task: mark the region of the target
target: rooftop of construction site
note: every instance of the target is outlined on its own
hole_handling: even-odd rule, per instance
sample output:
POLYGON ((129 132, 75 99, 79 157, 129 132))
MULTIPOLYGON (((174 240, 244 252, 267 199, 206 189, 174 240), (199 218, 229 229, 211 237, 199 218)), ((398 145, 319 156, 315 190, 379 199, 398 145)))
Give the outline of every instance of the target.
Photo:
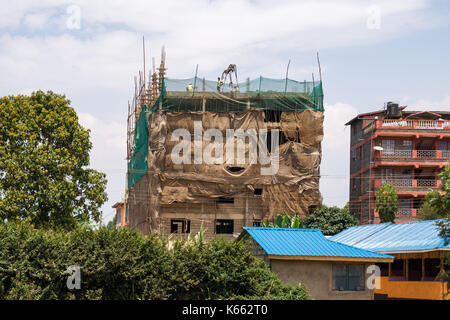
POLYGON ((247 78, 243 81, 239 81, 238 65, 230 64, 214 81, 198 75, 198 64, 192 77, 184 79, 171 78, 166 75, 166 54, 163 47, 161 54, 161 59, 158 69, 153 58, 151 71, 146 76, 145 63, 144 59, 144 71, 139 71, 139 76, 135 78, 135 92, 133 101, 129 105, 129 115, 137 117, 144 106, 147 112, 158 110, 178 112, 203 111, 219 112, 240 111, 251 109, 260 109, 288 111, 311 109, 323 112, 323 97, 320 64, 318 59, 319 71, 319 79, 315 80, 312 74, 312 81, 297 81, 289 78, 289 61, 284 78, 270 78, 261 76, 254 79, 247 78))

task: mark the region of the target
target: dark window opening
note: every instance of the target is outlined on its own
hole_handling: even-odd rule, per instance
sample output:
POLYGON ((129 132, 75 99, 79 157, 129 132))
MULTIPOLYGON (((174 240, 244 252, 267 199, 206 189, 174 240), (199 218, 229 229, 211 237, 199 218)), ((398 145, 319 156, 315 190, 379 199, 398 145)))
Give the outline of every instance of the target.
POLYGON ((217 203, 234 203, 234 198, 220 197, 217 199, 217 203))
POLYGON ((431 281, 435 280, 435 279, 439 273, 440 269, 440 263, 441 263, 440 259, 436 258, 431 258, 433 259, 425 259, 425 271, 424 280, 427 281, 431 281))
POLYGON ((281 118, 282 111, 272 110, 264 110, 264 116, 265 114, 264 121, 265 122, 280 122, 281 118))
POLYGON ((312 206, 308 206, 308 213, 311 214, 315 211, 317 210, 317 205, 310 205, 312 206))
POLYGON ((283 131, 279 131, 279 145, 281 145, 289 141, 295 141, 295 139, 290 140, 290 139, 287 138, 283 131))
POLYGON ((171 233, 190 233, 190 220, 184 219, 171 219, 171 233))
POLYGON ((260 227, 261 225, 261 220, 254 220, 253 222, 253 226, 256 227, 260 227))
POLYGON ((245 170, 246 169, 242 167, 232 166, 227 166, 225 169, 230 172, 233 173, 239 173, 245 170))
POLYGON ((404 277, 404 260, 400 259, 395 259, 393 263, 391 265, 391 280, 406 280, 404 277))
POLYGON ((230 220, 218 219, 220 220, 216 220, 216 234, 233 234, 234 228, 234 220, 230 220))
POLYGON ((342 264, 333 264, 333 290, 344 291, 360 291, 364 290, 364 265, 358 265, 348 264, 350 265, 342 264))
MULTIPOLYGON (((267 133, 267 138, 266 142, 267 150, 269 153, 272 152, 272 130, 268 130, 267 133)), ((281 145, 289 141, 290 141, 285 135, 283 131, 278 131, 278 145, 281 145)), ((299 141, 297 142, 300 142, 300 138, 299 141)), ((292 141, 294 141, 293 139, 292 141)))
POLYGON ((389 263, 379 263, 375 264, 380 268, 380 276, 388 276, 389 274, 389 263))
POLYGON ((422 259, 409 259, 408 262, 408 281, 420 281, 422 277, 422 259))
POLYGON ((262 188, 255 188, 254 191, 254 195, 259 196, 263 195, 262 194, 262 188))

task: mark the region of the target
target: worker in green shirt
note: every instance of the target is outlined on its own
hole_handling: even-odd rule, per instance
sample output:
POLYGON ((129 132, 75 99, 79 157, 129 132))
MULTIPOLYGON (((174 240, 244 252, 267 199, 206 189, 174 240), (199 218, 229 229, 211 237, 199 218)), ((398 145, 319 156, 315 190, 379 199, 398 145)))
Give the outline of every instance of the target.
POLYGON ((217 86, 217 91, 220 92, 221 90, 222 85, 223 87, 223 82, 221 81, 220 77, 218 77, 217 86))

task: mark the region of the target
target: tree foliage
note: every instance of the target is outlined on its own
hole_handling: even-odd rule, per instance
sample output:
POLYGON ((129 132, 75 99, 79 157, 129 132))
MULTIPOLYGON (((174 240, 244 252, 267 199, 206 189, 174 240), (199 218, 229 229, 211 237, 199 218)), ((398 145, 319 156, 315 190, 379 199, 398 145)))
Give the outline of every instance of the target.
POLYGON ((395 218, 395 214, 397 213, 398 209, 398 197, 396 189, 392 186, 388 184, 384 184, 378 191, 376 195, 375 208, 379 214, 380 220, 381 223, 388 222, 394 222, 395 218))
POLYGON ((322 205, 322 207, 311 214, 305 218, 302 222, 302 227, 307 228, 316 228, 320 229, 324 235, 334 235, 350 227, 358 225, 359 223, 357 218, 350 214, 348 210, 342 209, 335 206, 329 207, 322 205))
MULTIPOLYGON (((426 200, 419 209, 417 215, 420 220, 431 220, 440 219, 444 217, 440 216, 436 209, 432 206, 428 200, 426 200)), ((434 192, 434 191, 427 194, 426 199, 428 199, 431 194, 436 192, 434 192)))
POLYGON ((285 211, 283 215, 278 214, 272 224, 267 218, 263 223, 263 227, 292 228, 310 228, 321 229, 322 233, 326 235, 334 235, 352 226, 358 225, 358 220, 352 215, 351 215, 347 209, 341 209, 337 207, 328 207, 322 204, 322 207, 303 219, 300 219, 296 212, 292 218, 285 211))
POLYGON ((285 211, 282 216, 280 213, 276 217, 273 223, 272 223, 267 219, 266 218, 262 225, 264 227, 288 228, 300 228, 301 226, 301 220, 296 211, 293 217, 289 216, 285 211))
POLYGON ((172 241, 154 234, 144 236, 136 231, 125 228, 119 229, 104 227, 95 230, 87 227, 78 227, 68 233, 46 229, 36 229, 24 221, 16 223, 0 223, 0 299, 208 299, 309 299, 309 294, 304 286, 295 286, 283 284, 277 276, 273 274, 265 263, 251 254, 246 241, 229 241, 220 238, 205 243, 200 237, 172 241), (66 284, 69 275, 66 271, 70 265, 80 266, 81 275, 81 289, 69 290, 66 284))
POLYGON ((450 167, 448 166, 439 174, 439 178, 441 181, 441 188, 440 192, 434 192, 427 194, 427 200, 432 208, 436 211, 437 215, 444 219, 437 223, 440 229, 440 235, 448 242, 450 242, 450 167))
POLYGON ((0 100, 0 220, 28 219, 36 225, 59 226, 70 229, 79 221, 100 220, 100 208, 107 198, 105 191, 106 181, 104 174, 88 168, 89 162, 89 152, 92 146, 89 137, 89 131, 80 126, 76 113, 65 96, 49 92, 38 91, 28 96, 21 95, 4 97, 0 100))
MULTIPOLYGON (((437 225, 440 230, 440 236, 444 239, 447 244, 450 242, 450 167, 448 166, 439 174, 439 178, 441 182, 440 192, 431 192, 427 194, 426 200, 429 205, 434 211, 435 213, 442 220, 438 220, 437 225)), ((450 254, 446 254, 445 258, 446 270, 441 276, 441 280, 449 282, 450 278, 450 254)), ((447 296, 450 294, 450 285, 447 290, 449 291, 444 295, 447 296)))

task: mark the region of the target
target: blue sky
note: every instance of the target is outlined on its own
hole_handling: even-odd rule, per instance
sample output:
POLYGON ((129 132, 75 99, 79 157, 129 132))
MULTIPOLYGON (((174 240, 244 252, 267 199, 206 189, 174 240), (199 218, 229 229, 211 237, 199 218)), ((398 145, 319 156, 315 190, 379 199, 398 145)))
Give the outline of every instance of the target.
POLYGON ((343 124, 357 114, 380 108, 385 101, 394 100, 411 109, 450 110, 450 18, 450 4, 446 1, 417 0, 377 1, 351 0, 335 1, 252 1, 244 0, 210 1, 205 0, 173 1, 74 0, 70 1, 53 0, 31 1, 23 0, 3 5, 0 18, 0 96, 21 93, 28 94, 37 88, 67 94, 85 127, 90 128, 94 146, 91 155, 91 166, 107 173, 109 201, 103 207, 105 221, 111 219, 113 214, 112 204, 122 198, 125 186, 126 157, 126 122, 127 102, 133 91, 133 77, 142 66, 141 36, 146 36, 147 62, 153 55, 158 60, 161 46, 166 45, 168 77, 179 78, 193 77, 197 63, 200 75, 214 80, 230 62, 237 64, 240 78, 263 76, 275 78, 283 78, 287 62, 291 58, 290 77, 298 80, 311 79, 311 71, 318 77, 315 54, 320 51, 326 103, 321 186, 325 204, 343 206, 348 200, 348 129, 343 124))

